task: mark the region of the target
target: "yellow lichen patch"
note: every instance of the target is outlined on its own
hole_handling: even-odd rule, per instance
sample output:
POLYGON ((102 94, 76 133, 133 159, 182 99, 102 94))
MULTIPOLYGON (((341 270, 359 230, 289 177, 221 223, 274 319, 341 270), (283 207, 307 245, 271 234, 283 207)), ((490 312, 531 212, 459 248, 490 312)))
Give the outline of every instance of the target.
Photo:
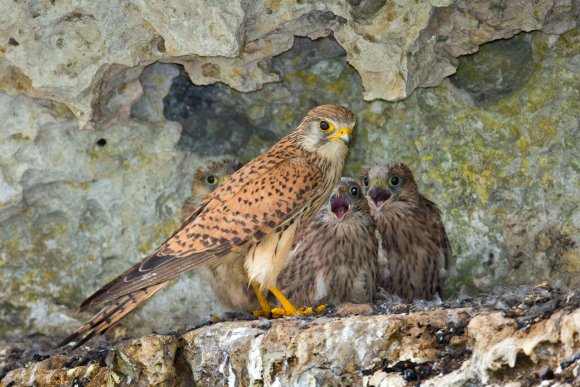
POLYGON ((372 111, 368 111, 364 113, 363 118, 366 123, 369 123, 374 125, 378 127, 380 127, 384 126, 387 122, 388 117, 384 114, 379 114, 372 111))
POLYGON ((445 174, 444 170, 442 168, 438 168, 434 167, 436 168, 432 168, 429 173, 429 176, 439 184, 444 184, 445 181, 443 177, 445 174))
POLYGON ((529 153, 529 148, 530 146, 529 139, 523 136, 519 138, 517 144, 519 150, 522 155, 525 155, 529 153))
POLYGON ((554 186, 554 178, 552 174, 553 173, 547 172, 545 173, 543 173, 541 178, 540 181, 542 187, 551 188, 554 186))
POLYGON ((544 146, 548 145, 545 143, 553 141, 557 137, 558 131, 558 119, 549 117, 543 117, 534 125, 530 129, 530 136, 535 145, 544 146))
POLYGON ((477 171, 475 166, 468 163, 464 163, 461 168, 462 176, 468 187, 472 187, 476 194, 482 204, 486 204, 489 199, 489 188, 496 179, 491 179, 492 174, 490 170, 477 171))

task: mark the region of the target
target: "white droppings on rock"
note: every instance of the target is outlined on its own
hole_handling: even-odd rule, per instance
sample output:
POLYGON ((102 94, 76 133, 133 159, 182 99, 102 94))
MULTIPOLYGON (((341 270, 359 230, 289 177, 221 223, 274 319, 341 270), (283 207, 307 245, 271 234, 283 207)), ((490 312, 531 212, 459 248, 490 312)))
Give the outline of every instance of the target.
POLYGON ((248 363, 247 368, 250 379, 253 382, 257 381, 262 380, 262 376, 264 372, 262 361, 262 343, 265 335, 259 335, 253 339, 250 344, 250 348, 248 354, 248 363))

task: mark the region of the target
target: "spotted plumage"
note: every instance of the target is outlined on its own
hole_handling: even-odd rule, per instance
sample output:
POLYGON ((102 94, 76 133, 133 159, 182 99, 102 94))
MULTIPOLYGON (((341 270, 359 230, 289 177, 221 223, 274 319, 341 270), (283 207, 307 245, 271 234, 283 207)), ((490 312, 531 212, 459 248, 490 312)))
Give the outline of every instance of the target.
POLYGON ((362 169, 359 178, 382 240, 383 252, 379 267, 378 285, 389 293, 393 293, 408 301, 415 299, 432 300, 437 294, 441 296, 452 253, 440 212, 436 205, 421 194, 410 169, 404 164, 395 162, 386 164, 375 164, 362 169))
MULTIPOLYGON (((185 219, 181 225, 157 250, 107 284, 84 301, 80 307, 81 311, 104 302, 116 302, 121 298, 145 288, 163 283, 183 272, 203 263, 213 268, 242 259, 247 276, 258 293, 268 289, 282 303, 284 315, 296 315, 296 309, 276 287, 277 277, 285 262, 296 230, 302 222, 308 222, 327 199, 340 178, 355 120, 353 113, 344 107, 336 105, 323 105, 311 110, 296 129, 263 154, 234 173, 229 180, 215 190, 185 219)), ((65 344, 71 341, 82 341, 100 329, 98 313, 96 317, 60 343, 65 344)), ((262 303, 263 313, 270 313, 269 306, 262 303)))
POLYGON ((289 255, 287 262, 278 279, 278 286, 292 302, 302 305, 317 305, 323 303, 335 304, 345 302, 361 303, 372 302, 375 291, 375 279, 377 270, 379 245, 374 221, 371 215, 369 206, 358 183, 354 179, 342 178, 330 198, 307 226, 300 231, 296 238, 295 246, 289 255))

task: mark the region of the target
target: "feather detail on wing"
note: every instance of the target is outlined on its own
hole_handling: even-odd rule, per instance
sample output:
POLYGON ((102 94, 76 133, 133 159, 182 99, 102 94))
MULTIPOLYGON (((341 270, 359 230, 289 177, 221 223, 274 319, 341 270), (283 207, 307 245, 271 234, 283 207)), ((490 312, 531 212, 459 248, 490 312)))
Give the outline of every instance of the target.
MULTIPOLYGON (((295 217, 316 193, 321 181, 321 171, 307 160, 295 146, 293 154, 288 151, 292 147, 287 146, 276 155, 263 155, 241 169, 207 198, 194 213, 185 220, 177 231, 164 242, 155 253, 136 264, 95 293, 82 303, 80 309, 84 310, 89 307, 165 281, 203 262, 241 250, 249 243, 261 240, 265 236, 295 217)), ((270 149, 275 152, 277 147, 270 149)))

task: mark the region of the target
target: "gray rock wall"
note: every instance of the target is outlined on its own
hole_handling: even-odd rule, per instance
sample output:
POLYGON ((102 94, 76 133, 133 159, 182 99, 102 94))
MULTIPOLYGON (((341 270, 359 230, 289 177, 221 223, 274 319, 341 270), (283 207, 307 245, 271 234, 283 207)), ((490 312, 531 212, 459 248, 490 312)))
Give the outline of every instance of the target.
MULTIPOLYGON (((0 335, 8 340, 36 333, 61 335, 89 316, 75 313, 76 306, 90 293, 151 250, 177 226, 181 201, 187 196, 193 170, 208 158, 234 154, 247 162, 294 127, 304 112, 319 103, 343 103, 358 115, 357 137, 345 173, 353 175, 364 162, 398 159, 412 165, 423 192, 441 205, 455 254, 447 293, 487 291, 498 286, 558 280, 571 287, 580 286, 579 97, 578 6, 573 1, 505 2, 447 0, 420 3, 367 1, 294 3, 272 2, 172 2, 163 9, 155 2, 112 2, 0 3, 0 47, 0 231, 0 335)), ((224 311, 195 272, 160 294, 115 332, 133 334, 182 327, 209 313, 224 311)))

